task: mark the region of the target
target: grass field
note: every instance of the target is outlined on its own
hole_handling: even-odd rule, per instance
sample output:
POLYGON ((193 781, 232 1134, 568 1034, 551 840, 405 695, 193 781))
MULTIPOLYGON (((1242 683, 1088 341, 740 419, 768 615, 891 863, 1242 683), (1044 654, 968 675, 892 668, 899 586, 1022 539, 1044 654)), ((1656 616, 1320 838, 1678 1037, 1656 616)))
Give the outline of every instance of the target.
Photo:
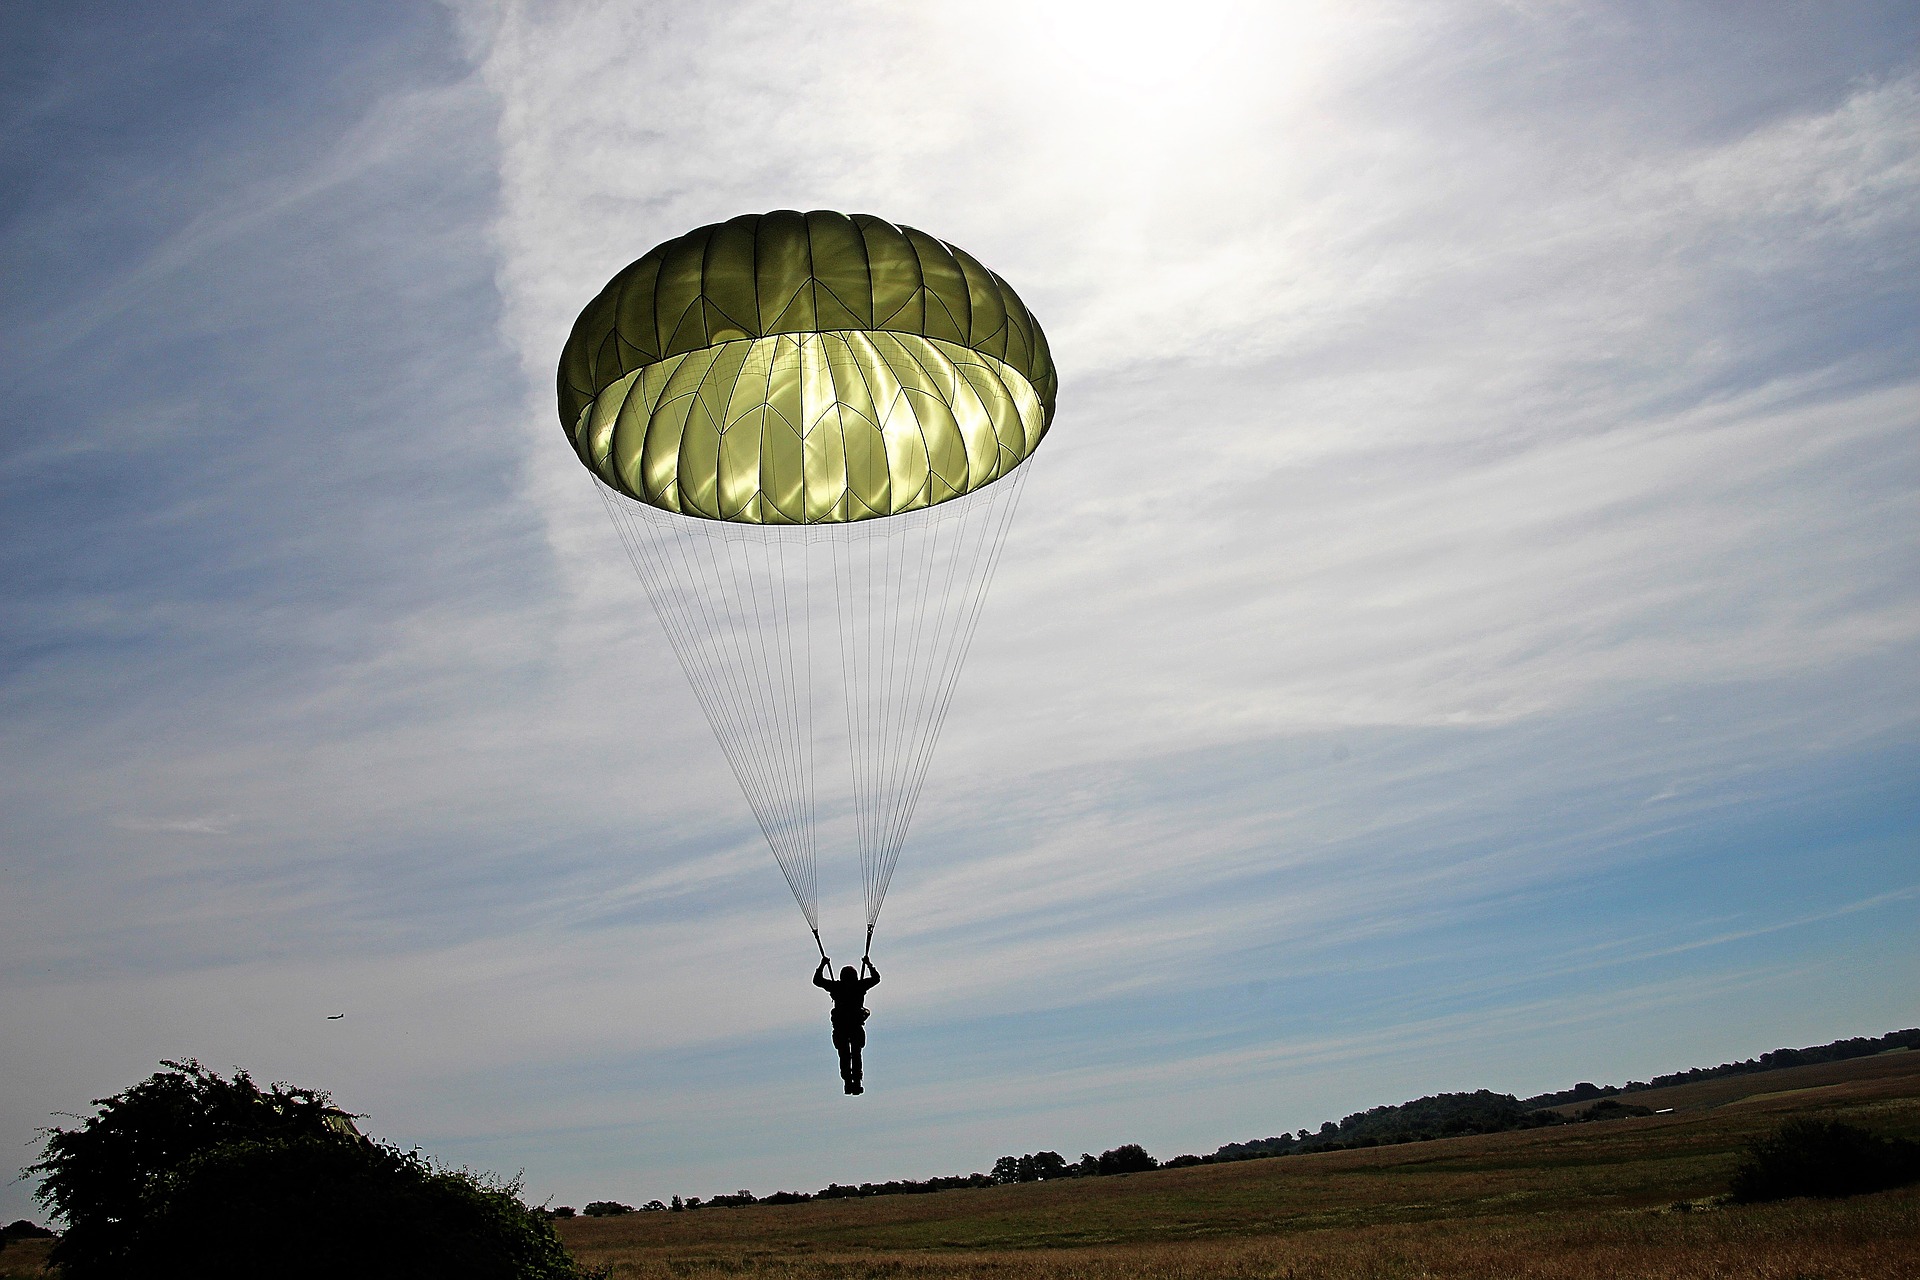
POLYGON ((1744 1145, 1791 1115, 1828 1115, 1889 1133, 1920 1137, 1920 1053, 1888 1056, 1673 1087, 1696 1095, 1646 1104, 1677 1107, 1673 1115, 1116 1177, 907 1196, 575 1220, 559 1224, 569 1248, 588 1265, 611 1265, 615 1277, 896 1277, 902 1280, 1163 1277, 1288 1277, 1292 1280, 1526 1276, 1554 1280, 1619 1277, 1859 1280, 1920 1276, 1920 1186, 1842 1201, 1794 1201, 1758 1206, 1714 1205, 1744 1145))

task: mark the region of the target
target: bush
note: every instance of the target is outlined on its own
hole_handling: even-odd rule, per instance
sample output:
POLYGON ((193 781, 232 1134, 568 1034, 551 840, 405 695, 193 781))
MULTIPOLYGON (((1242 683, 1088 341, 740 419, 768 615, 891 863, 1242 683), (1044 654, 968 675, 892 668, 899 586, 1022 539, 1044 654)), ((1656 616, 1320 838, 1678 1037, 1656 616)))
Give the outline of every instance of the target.
POLYGON ((367 1279, 453 1277, 554 1280, 576 1274, 548 1223, 518 1200, 517 1188, 435 1168, 424 1158, 369 1142, 323 1092, 276 1084, 263 1091, 241 1070, 227 1080, 191 1061, 176 1063, 113 1098, 95 1100, 100 1112, 73 1130, 47 1130, 40 1161, 25 1171, 43 1178, 35 1196, 69 1226, 48 1259, 67 1280, 113 1280, 126 1276, 207 1280, 271 1275, 289 1280, 350 1275, 367 1279))
POLYGON ((577 1274, 548 1222, 518 1200, 515 1187, 491 1184, 464 1171, 443 1171, 415 1153, 334 1138, 228 1143, 193 1159, 175 1180, 164 1210, 147 1231, 150 1255, 172 1266, 142 1274, 190 1276, 197 1280, 241 1280, 268 1274, 288 1280, 334 1280, 342 1276, 417 1280, 571 1280, 577 1274))
POLYGON ((595 1201, 587 1204, 582 1211, 587 1217, 597 1217, 620 1216, 634 1212, 633 1207, 614 1201, 595 1201))
POLYGON ((299 1136, 340 1137, 354 1132, 349 1118, 324 1093, 277 1084, 263 1091, 241 1070, 228 1081, 190 1061, 162 1063, 167 1068, 113 1098, 94 1100, 101 1112, 75 1130, 47 1130, 40 1161, 23 1172, 43 1176, 35 1197, 70 1225, 51 1258, 71 1280, 120 1275, 145 1256, 141 1234, 162 1208, 170 1183, 189 1160, 226 1142, 299 1136))
POLYGON ((1747 1203, 1803 1196, 1834 1198, 1882 1190, 1920 1180, 1920 1145, 1906 1140, 1883 1138, 1857 1127, 1833 1121, 1798 1119, 1787 1121, 1773 1134, 1754 1143, 1733 1176, 1731 1190, 1734 1201, 1747 1203))

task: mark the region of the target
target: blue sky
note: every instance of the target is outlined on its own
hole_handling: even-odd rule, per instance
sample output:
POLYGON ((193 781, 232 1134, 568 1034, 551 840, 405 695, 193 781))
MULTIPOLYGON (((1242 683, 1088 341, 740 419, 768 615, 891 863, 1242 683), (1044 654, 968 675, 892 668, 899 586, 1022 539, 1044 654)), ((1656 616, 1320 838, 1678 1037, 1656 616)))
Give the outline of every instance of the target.
MULTIPOLYGON (((1413 4, 1106 6, 1006 5, 76 6, 10 11, 0 45, 0 404, 0 1142, 26 1163, 36 1128, 183 1055, 331 1090, 377 1134, 525 1179, 535 1199, 645 1198, 978 1170, 1009 1150, 1205 1150, 1445 1088, 1543 1089, 1632 1077, 1920 1021, 1920 70, 1908 7, 1413 4), (552 369, 572 315, 613 272, 662 238, 735 213, 783 207, 871 211, 962 244, 1013 282, 1051 335, 1063 389, 882 924, 866 1096, 840 1096, 805 930, 553 414, 552 369)), ((822 855, 828 943, 854 944, 858 877, 822 855)), ((29 1183, 0 1186, 0 1217, 29 1213, 29 1183)))

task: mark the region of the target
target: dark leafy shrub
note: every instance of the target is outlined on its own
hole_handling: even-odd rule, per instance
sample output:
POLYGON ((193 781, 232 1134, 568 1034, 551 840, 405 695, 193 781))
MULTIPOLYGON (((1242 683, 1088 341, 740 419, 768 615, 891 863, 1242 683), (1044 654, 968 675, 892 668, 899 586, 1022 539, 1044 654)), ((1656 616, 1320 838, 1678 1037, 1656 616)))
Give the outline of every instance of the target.
POLYGON ((275 1084, 262 1091, 242 1070, 225 1080, 192 1061, 162 1063, 166 1069, 114 1097, 94 1100, 99 1113, 74 1130, 47 1130, 40 1161, 22 1172, 42 1177, 35 1197, 69 1225, 51 1257, 69 1280, 125 1275, 142 1253, 142 1233, 159 1214, 172 1179, 195 1157, 227 1142, 300 1137, 358 1138, 349 1119, 323 1092, 275 1084))
POLYGON ((520 1202, 514 1187, 494 1184, 463 1171, 441 1170, 419 1155, 372 1143, 305 1137, 293 1139, 229 1143, 195 1158, 175 1177, 163 1211, 147 1230, 148 1253, 160 1264, 141 1274, 209 1280, 234 1280, 269 1275, 294 1280, 331 1280, 339 1276, 408 1280, 572 1280, 576 1273, 547 1220, 520 1202))
POLYGON ((25 1172, 42 1176, 36 1197, 68 1225, 49 1258, 66 1280, 114 1280, 135 1275, 154 1280, 226 1280, 270 1275, 292 1280, 350 1275, 368 1280, 449 1278, 555 1280, 576 1275, 549 1224, 517 1199, 517 1188, 434 1167, 424 1158, 369 1142, 323 1092, 276 1084, 263 1091, 242 1071, 227 1080, 191 1061, 175 1064, 115 1097, 95 1101, 100 1112, 73 1130, 48 1130, 39 1162, 25 1172))
POLYGON ((1786 1122, 1773 1134, 1754 1143, 1733 1176, 1731 1190, 1734 1201, 1750 1203, 1803 1196, 1836 1198, 1882 1190, 1920 1180, 1920 1143, 1881 1137, 1857 1127, 1834 1121, 1797 1119, 1786 1122))

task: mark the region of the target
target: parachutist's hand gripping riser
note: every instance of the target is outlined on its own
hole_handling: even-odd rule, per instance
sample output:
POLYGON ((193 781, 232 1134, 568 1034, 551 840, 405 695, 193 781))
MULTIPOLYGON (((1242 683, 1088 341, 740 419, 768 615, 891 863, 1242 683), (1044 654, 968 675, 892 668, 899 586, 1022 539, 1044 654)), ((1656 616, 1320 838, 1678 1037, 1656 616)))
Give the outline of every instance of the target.
POLYGON ((660 245, 617 274, 579 316, 560 360, 559 417, 579 458, 593 475, 680 661, 819 946, 816 867, 812 617, 831 612, 839 624, 839 660, 827 682, 843 684, 870 953, 872 935, 1027 469, 1052 422, 1058 381, 1043 332, 1009 285, 965 252, 919 231, 866 215, 774 211, 701 228, 660 245), (831 564, 831 587, 814 568, 831 564))

